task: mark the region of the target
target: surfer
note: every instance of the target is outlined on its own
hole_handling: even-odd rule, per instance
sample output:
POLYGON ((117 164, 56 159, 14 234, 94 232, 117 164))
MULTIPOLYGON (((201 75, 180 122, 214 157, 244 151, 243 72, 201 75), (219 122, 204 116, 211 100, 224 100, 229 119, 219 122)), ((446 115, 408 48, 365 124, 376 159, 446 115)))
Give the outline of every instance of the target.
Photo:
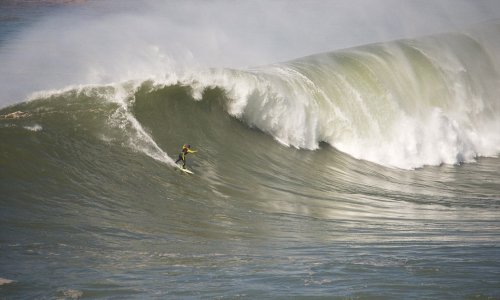
POLYGON ((179 158, 177 159, 175 163, 177 164, 180 160, 181 162, 182 160, 183 164, 182 168, 185 169, 186 167, 186 160, 185 156, 189 153, 194 153, 198 151, 196 150, 191 150, 190 145, 188 144, 184 144, 182 148, 182 150, 180 154, 179 153, 179 158))

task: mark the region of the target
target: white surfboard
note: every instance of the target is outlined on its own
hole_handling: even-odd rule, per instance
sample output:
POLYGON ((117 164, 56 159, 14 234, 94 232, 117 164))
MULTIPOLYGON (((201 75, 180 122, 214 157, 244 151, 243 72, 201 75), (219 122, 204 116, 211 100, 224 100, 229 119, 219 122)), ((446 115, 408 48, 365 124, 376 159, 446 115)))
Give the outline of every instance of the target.
POLYGON ((186 169, 179 165, 176 165, 178 169, 186 173, 190 174, 194 174, 193 172, 187 169, 186 169))

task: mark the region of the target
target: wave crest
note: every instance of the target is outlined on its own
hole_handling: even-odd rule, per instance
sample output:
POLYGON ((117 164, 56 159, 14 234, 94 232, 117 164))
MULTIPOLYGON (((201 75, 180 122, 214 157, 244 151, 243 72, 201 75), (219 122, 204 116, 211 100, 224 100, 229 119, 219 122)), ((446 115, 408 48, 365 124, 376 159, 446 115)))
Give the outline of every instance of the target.
POLYGON ((218 86, 225 90, 228 98, 227 110, 230 114, 243 120, 251 127, 256 127, 272 136, 283 145, 315 150, 321 142, 326 142, 334 147, 355 157, 388 166, 411 169, 425 165, 453 164, 472 161, 478 156, 495 156, 500 152, 499 105, 497 100, 500 93, 497 83, 500 79, 496 60, 486 43, 465 34, 445 34, 413 40, 405 40, 371 45, 307 57, 284 63, 246 70, 214 70, 180 82, 193 87, 193 97, 200 99, 204 88, 218 86))

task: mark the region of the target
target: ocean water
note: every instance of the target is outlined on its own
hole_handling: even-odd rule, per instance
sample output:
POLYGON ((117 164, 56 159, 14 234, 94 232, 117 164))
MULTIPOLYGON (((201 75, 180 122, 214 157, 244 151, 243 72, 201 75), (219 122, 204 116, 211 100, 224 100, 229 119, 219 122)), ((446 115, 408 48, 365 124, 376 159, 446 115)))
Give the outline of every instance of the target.
MULTIPOLYGON (((123 69, 87 69, 75 66, 76 78, 59 65, 52 68, 18 48, 16 42, 59 30, 44 18, 75 9, 87 19, 86 4, 11 2, 7 15, 17 18, 2 17, 0 57, 8 70, 24 56, 29 63, 18 74, 2 73, 3 78, 18 77, 18 85, 4 86, 0 117, 0 299, 199 299, 276 299, 313 298, 336 299, 498 299, 500 295, 500 83, 499 22, 488 22, 464 30, 351 47, 249 68, 181 67, 153 51, 165 68, 147 77, 141 67, 133 76, 115 77, 108 75, 123 69), (198 152, 187 156, 188 167, 195 175, 180 173, 173 164, 183 143, 190 143, 198 152), (43 78, 24 79, 26 69, 43 78)), ((39 50, 45 60, 54 40, 48 37, 39 50)), ((73 42, 89 36, 77 31, 71 31, 73 42)), ((82 52, 57 53, 82 60, 82 52)), ((74 49, 61 42, 60 50, 74 49)))

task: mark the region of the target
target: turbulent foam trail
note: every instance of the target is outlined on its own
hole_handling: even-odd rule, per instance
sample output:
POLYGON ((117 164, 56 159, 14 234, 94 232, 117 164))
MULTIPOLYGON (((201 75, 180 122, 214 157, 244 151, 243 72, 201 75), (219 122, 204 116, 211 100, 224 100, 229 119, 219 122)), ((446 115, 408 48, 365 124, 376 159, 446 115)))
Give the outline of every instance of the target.
POLYGON ((500 107, 498 98, 500 94, 497 47, 490 42, 500 31, 498 25, 490 25, 488 34, 477 38, 467 34, 445 34, 412 40, 405 40, 371 45, 311 56, 284 63, 244 71, 230 70, 216 71, 182 81, 194 88, 193 95, 199 98, 203 89, 208 86, 218 86, 226 89, 229 99, 227 109, 229 113, 242 119, 249 125, 256 127, 269 134, 283 144, 299 148, 316 149, 320 142, 326 142, 338 149, 355 157, 388 166, 404 168, 414 168, 426 165, 452 164, 472 161, 479 156, 496 156, 500 151, 500 107))

